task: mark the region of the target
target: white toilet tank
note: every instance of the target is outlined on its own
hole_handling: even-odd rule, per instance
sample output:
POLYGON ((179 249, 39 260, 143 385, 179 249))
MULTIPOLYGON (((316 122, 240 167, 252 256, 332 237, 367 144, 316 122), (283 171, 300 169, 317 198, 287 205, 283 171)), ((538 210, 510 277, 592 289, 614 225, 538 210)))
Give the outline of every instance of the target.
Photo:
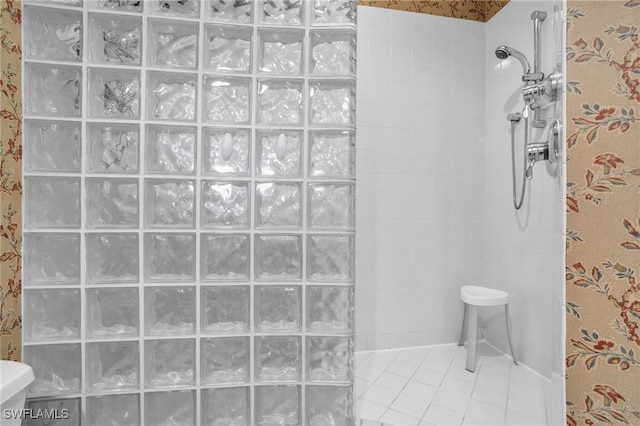
POLYGON ((31 367, 25 364, 17 362, 0 360, 0 426, 20 426, 22 421, 21 414, 21 410, 25 408, 26 388, 34 379, 33 371, 31 367))

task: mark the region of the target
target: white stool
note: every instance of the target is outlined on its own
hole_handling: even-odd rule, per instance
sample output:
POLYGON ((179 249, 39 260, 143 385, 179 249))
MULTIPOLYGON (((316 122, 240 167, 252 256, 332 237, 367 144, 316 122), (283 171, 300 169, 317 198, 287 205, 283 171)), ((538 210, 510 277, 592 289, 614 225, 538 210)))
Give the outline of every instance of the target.
POLYGON ((471 372, 475 372, 475 357, 477 338, 477 306, 493 306, 504 305, 508 340, 513 360, 517 366, 516 354, 515 354, 511 336, 511 325, 509 311, 509 294, 503 291, 484 287, 472 286, 465 286, 461 288, 460 294, 461 300, 465 303, 464 308, 464 314, 462 328, 458 346, 463 346, 466 336, 468 337, 466 369, 471 372))

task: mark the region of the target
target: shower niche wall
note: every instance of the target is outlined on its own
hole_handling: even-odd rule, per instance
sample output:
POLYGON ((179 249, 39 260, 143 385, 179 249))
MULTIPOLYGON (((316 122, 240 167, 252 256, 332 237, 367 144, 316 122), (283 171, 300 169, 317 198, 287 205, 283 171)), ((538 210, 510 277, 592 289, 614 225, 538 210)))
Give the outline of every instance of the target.
POLYGON ((347 425, 352 424, 355 141, 355 0, 275 1, 208 1, 69 0, 56 2, 27 1, 24 7, 25 130, 24 339, 25 362, 33 367, 36 378, 29 391, 29 408, 68 408, 71 418, 64 424, 107 425, 347 425))

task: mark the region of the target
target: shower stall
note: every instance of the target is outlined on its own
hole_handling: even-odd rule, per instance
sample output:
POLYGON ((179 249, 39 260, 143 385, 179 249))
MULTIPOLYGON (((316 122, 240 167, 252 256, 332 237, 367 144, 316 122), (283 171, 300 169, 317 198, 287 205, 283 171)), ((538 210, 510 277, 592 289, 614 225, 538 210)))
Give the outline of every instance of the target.
MULTIPOLYGON (((538 69, 545 77, 564 71, 565 1, 511 0, 484 23, 470 12, 461 19, 443 16, 443 11, 434 5, 432 14, 359 6, 358 33, 358 159, 356 287, 356 351, 387 351, 393 359, 395 349, 415 346, 452 344, 458 340, 463 314, 459 288, 466 285, 478 285, 508 291, 517 361, 539 374, 541 391, 521 404, 522 395, 512 394, 514 404, 501 403, 506 416, 534 417, 536 424, 564 424, 564 290, 565 198, 564 153, 559 149, 556 169, 548 170, 546 160, 534 162, 520 209, 513 208, 511 123, 506 116, 522 112, 525 105, 522 61, 534 73, 534 18, 547 14, 539 24, 538 69), (522 53, 509 57, 509 51, 522 53)), ((557 139, 563 142, 564 84, 560 83, 555 101, 540 100, 539 120, 546 120, 545 127, 533 127, 534 113, 530 108, 530 124, 529 143, 554 142, 553 124, 558 120, 557 139)), ((485 308, 479 321, 485 343, 509 354, 503 307, 485 308)), ((379 419, 400 407, 391 404, 383 408, 369 391, 377 386, 356 374, 356 408, 362 408, 369 401, 379 419)), ((515 132, 515 171, 518 199, 529 160, 524 144, 524 118, 515 132)), ((371 356, 357 366, 378 373, 385 363, 370 365, 371 356)), ((429 366, 422 363, 416 374, 434 375, 429 366)), ((463 400, 458 407, 445 407, 464 416, 463 400)), ((429 5, 420 5, 417 10, 429 12, 429 5)), ((464 371, 464 363, 450 366, 464 371)), ((419 410, 404 413, 415 417, 419 410)))
POLYGON ((82 0, 34 1, 24 3, 24 284, 24 361, 33 368, 36 379, 28 390, 29 409, 67 409, 68 424, 109 425, 353 425, 352 398, 354 335, 355 115, 356 1, 82 0))

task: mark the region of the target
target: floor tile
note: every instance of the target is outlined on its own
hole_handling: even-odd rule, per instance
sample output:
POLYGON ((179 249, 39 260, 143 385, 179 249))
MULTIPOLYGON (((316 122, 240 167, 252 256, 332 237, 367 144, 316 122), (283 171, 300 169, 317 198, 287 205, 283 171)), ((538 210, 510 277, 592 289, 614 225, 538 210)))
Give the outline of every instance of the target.
POLYGON ((391 404, 398 394, 398 392, 385 388, 379 385, 374 384, 365 392, 362 398, 381 405, 387 407, 391 404))
POLYGON ((402 389, 401 395, 407 395, 416 398, 420 399, 427 403, 432 401, 438 389, 437 387, 432 386, 412 380, 407 383, 407 384, 403 390, 402 389))
POLYGON ((390 409, 397 411, 418 419, 422 418, 425 412, 428 407, 430 401, 426 403, 424 399, 411 396, 407 394, 401 394, 395 400, 390 407, 390 409))
POLYGON ((461 425, 464 416, 462 413, 456 412, 440 406, 431 404, 422 419, 422 422, 430 423, 431 424, 441 426, 457 426, 461 425))
POLYGON ((356 368, 355 377, 359 378, 367 382, 371 383, 375 382, 378 377, 384 372, 384 370, 368 365, 364 364, 356 368))
POLYGON ((545 426, 546 422, 536 418, 532 417, 513 411, 507 410, 506 415, 505 425, 510 426, 545 426))
POLYGON ((354 381, 354 399, 357 399, 361 397, 371 385, 371 383, 355 376, 354 381))
POLYGON ((465 415, 465 420, 468 418, 473 420, 476 425, 496 426, 504 424, 505 414, 505 409, 476 400, 471 400, 467 408, 465 415))
POLYGON ((469 373, 464 369, 467 351, 452 344, 434 347, 412 348, 396 351, 373 351, 362 355, 356 354, 356 372, 355 386, 357 426, 401 426, 410 425, 437 426, 458 425, 469 426, 528 425, 543 426, 546 422, 543 377, 523 365, 515 366, 507 356, 498 354, 495 349, 487 345, 480 345, 478 364, 475 373, 469 373))
MULTIPOLYGON (((420 368, 416 371, 412 377, 412 379, 429 385, 436 386, 436 387, 440 385, 445 376, 445 374, 441 372, 437 372, 420 368)), ((505 391, 506 394, 506 388, 505 391)))
POLYGON ((412 365, 419 366, 423 361, 430 350, 429 348, 411 348, 404 350, 399 354, 395 360, 406 363, 412 365))
POLYGON ((397 359, 389 365, 386 371, 395 374, 405 377, 410 378, 414 374, 418 367, 418 365, 410 364, 400 361, 397 359))
POLYGON ((506 394, 509 388, 509 376, 503 376, 495 375, 490 373, 486 373, 483 369, 478 372, 478 376, 476 380, 476 386, 490 387, 502 393, 506 394))
POLYGON ((507 404, 507 394, 505 390, 489 386, 483 386, 476 383, 471 398, 474 400, 481 401, 493 405, 497 407, 506 408, 507 404))
POLYGON ((356 417, 361 419, 378 421, 387 410, 387 405, 381 405, 363 398, 360 398, 356 403, 354 409, 356 417))
POLYGON ((412 417, 400 412, 390 409, 382 416, 380 420, 383 424, 387 425, 400 426, 414 426, 418 424, 419 420, 420 419, 412 417))
POLYGON ((384 370, 389 366, 394 359, 397 354, 396 353, 378 352, 380 353, 375 353, 366 358, 363 362, 364 364, 368 365, 384 370))
POLYGON ((396 394, 400 392, 409 380, 408 378, 404 377, 385 371, 378 378, 375 382, 375 385, 381 386, 392 391, 396 393, 396 394))

